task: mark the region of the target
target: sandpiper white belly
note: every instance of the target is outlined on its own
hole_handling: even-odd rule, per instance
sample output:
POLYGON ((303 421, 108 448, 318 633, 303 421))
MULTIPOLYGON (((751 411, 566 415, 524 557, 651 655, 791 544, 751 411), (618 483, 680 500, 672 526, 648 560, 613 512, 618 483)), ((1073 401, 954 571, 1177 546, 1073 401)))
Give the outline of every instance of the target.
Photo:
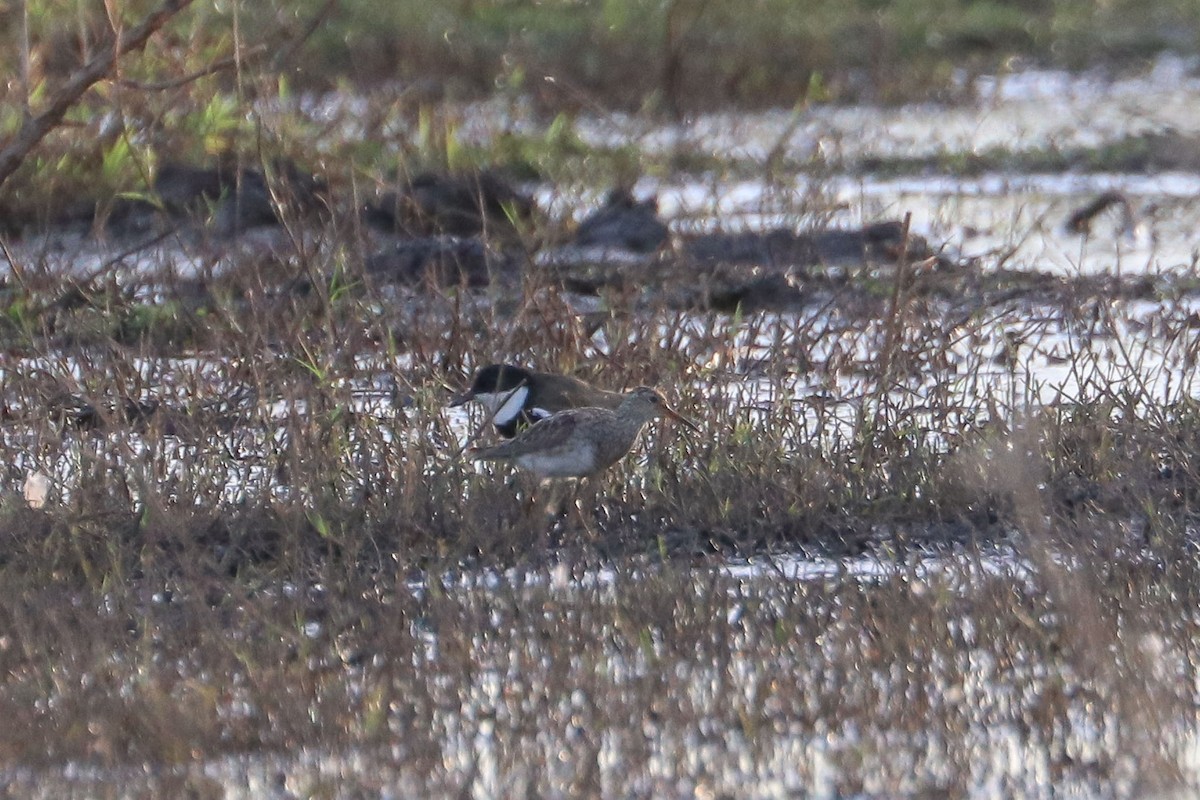
POLYGON ((569 478, 592 473, 596 467, 596 448, 589 443, 585 442, 549 451, 525 454, 512 459, 518 466, 544 478, 569 478))

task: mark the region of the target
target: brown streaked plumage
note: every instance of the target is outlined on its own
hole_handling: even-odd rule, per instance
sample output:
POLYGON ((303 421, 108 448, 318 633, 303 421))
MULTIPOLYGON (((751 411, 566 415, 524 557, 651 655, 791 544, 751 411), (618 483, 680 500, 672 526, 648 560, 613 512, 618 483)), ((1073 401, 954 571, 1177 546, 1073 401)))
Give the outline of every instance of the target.
POLYGON ((492 447, 480 448, 471 451, 474 458, 487 461, 508 461, 543 478, 581 478, 596 475, 628 453, 642 428, 650 420, 664 416, 680 421, 695 430, 696 425, 670 408, 656 390, 646 387, 639 387, 625 394, 616 410, 593 407, 566 410, 538 422, 511 440, 492 447))

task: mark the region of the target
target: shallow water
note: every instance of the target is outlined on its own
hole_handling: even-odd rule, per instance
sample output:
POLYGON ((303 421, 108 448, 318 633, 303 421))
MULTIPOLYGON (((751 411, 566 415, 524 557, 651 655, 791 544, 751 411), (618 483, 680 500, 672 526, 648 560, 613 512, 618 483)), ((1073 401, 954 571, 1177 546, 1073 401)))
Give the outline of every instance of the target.
MULTIPOLYGON (((889 179, 840 171, 865 159, 923 158, 990 151, 1062 150, 1103 145, 1148 132, 1200 133, 1200 80, 1197 60, 1164 56, 1143 74, 1114 76, 1098 70, 1081 74, 1033 70, 973 79, 975 101, 951 106, 924 104, 895 108, 814 106, 800 110, 704 115, 674 126, 615 114, 599 117, 577 116, 571 123, 583 141, 605 146, 633 146, 649 154, 692 151, 717 160, 746 159, 755 164, 775 153, 802 164, 818 154, 830 165, 814 175, 764 175, 764 180, 730 179, 718 174, 699 177, 643 179, 633 187, 638 194, 655 193, 674 233, 719 229, 847 227, 913 213, 913 229, 956 256, 984 256, 983 269, 1002 252, 1006 266, 1064 273, 1131 272, 1192 268, 1195 216, 1192 200, 1200 194, 1200 176, 1184 173, 1150 175, 1094 174, 997 174, 965 178, 944 173, 889 179), (1110 188, 1126 192, 1137 214, 1135 231, 1122 232, 1118 220, 1103 220, 1089 240, 1061 229, 1070 211, 1110 188)), ((288 254, 289 238, 268 230, 247 233, 236 243, 212 243, 192 234, 119 259, 129 242, 98 242, 73 233, 9 243, 24 268, 83 274, 112 271, 127 280, 167 270, 184 278, 216 272, 240 252, 288 254)), ((485 144, 514 131, 544 136, 548 123, 521 104, 491 102, 463 107, 457 135, 468 143, 485 144)), ((261 112, 270 115, 299 114, 326 122, 344 117, 344 126, 330 126, 328 136, 362 138, 353 129, 365 99, 333 95, 326 97, 296 97, 289 107, 272 100, 261 112)), ((541 207, 553 217, 578 217, 601 202, 604 189, 563 185, 532 187, 541 207)), ((397 118, 398 131, 411 124, 397 118)))
MULTIPOLYGON (((179 793, 185 785, 218 788, 225 797, 302 796, 375 791, 372 796, 528 797, 569 795, 576 780, 620 796, 857 797, 926 797, 943 790, 964 798, 1131 796, 1145 767, 1137 733, 1125 728, 1139 717, 1116 703, 1110 689, 1073 670, 1071 659, 1046 663, 1045 636, 1074 624, 1054 614, 1008 629, 952 610, 954 596, 983 584, 1016 598, 1028 590, 1028 571, 1017 557, 1001 552, 928 561, 806 563, 785 558, 762 564, 692 569, 688 575, 651 566, 644 575, 552 567, 545 573, 494 573, 446 578, 436 597, 404 603, 390 623, 411 630, 412 652, 379 653, 355 667, 323 659, 332 634, 316 621, 300 619, 326 692, 344 691, 355 702, 378 695, 388 701, 379 717, 385 731, 353 746, 333 741, 177 762, 112 766, 75 762, 52 768, 0 768, 1 784, 29 798, 74 794, 117 783, 132 792, 179 793), (945 618, 922 632, 910 650, 862 624, 871 607, 856 597, 920 607, 927 597, 945 618), (679 595, 662 616, 625 606, 621 597, 639 581, 660 579, 679 595), (700 619, 687 615, 689 602, 702 603, 700 619), (825 588, 809 594, 797 582, 819 583, 825 588), (412 675, 422 682, 404 694, 412 675)), ((1181 769, 1176 779, 1191 786, 1198 779, 1194 725, 1157 718, 1153 736, 1181 769)), ((1188 660, 1171 639, 1147 632, 1133 645, 1154 658, 1155 679, 1168 681, 1188 660)), ((255 721, 263 714, 242 681, 230 683, 228 715, 255 721)), ((304 695, 316 714, 332 711, 304 695)))
MULTIPOLYGON (((937 409, 971 409, 981 424, 990 401, 1014 416, 1043 406, 1086 401, 1100 391, 1168 403, 1200 398, 1200 386, 1193 363, 1200 297, 1181 298, 1114 303, 1098 317, 1076 318, 1073 309, 1014 301, 966 318, 948 312, 928 345, 939 356, 939 367, 898 378, 887 399, 892 411, 926 434, 925 446, 945 451, 949 421, 939 417, 937 409)), ((862 423, 863 408, 878 390, 873 368, 885 332, 882 320, 844 320, 820 310, 787 314, 764 313, 721 324, 722 335, 712 336, 712 316, 684 315, 673 325, 660 327, 658 346, 673 350, 696 377, 691 384, 673 388, 679 398, 724 404, 729 412, 767 421, 780 412, 798 413, 805 427, 795 431, 799 441, 819 441, 835 448, 853 440, 862 423), (816 365, 839 359, 854 369, 810 370, 785 366, 793 353, 816 365)), ((249 411, 254 423, 194 439, 157 436, 149 444, 139 432, 122 432, 115 439, 97 440, 90 434, 62 435, 48 428, 8 423, 0 432, 15 487, 32 471, 44 472, 67 501, 78 470, 99 451, 114 464, 175 480, 188 462, 201 456, 210 469, 224 463, 222 502, 237 502, 256 494, 288 491, 264 465, 287 452, 289 429, 310 414, 304 387, 277 387, 279 395, 255 398, 249 411), (237 459, 221 460, 221 448, 231 448, 237 459), (148 452, 154 453, 153 467, 141 462, 148 452)), ((362 446, 382 459, 389 449, 402 453, 445 431, 465 447, 485 420, 476 408, 441 408, 448 397, 437 388, 403 385, 408 359, 361 354, 333 380, 334 394, 347 410, 371 420, 362 446), (410 392, 420 397, 413 407, 410 392)), ((133 358, 137 386, 150 387, 150 396, 177 407, 192 407, 234 396, 245 387, 231 378, 231 367, 213 355, 174 359, 133 358)), ((53 374, 62 385, 84 387, 86 375, 105 370, 104 363, 69 357, 24 359, 0 365, 0 385, 34 385, 53 374)), ((8 397, 9 412, 41 423, 43 398, 8 397)), ((615 354, 625 345, 598 333, 580 357, 593 360, 615 354)))
MULTIPOLYGON (((1088 148, 1140 134, 1172 130, 1187 134, 1200 132, 1198 60, 1167 55, 1143 74, 1116 76, 1100 69, 1077 74, 1053 70, 1026 70, 998 76, 984 76, 973 81, 975 101, 955 105, 919 104, 893 108, 814 106, 800 110, 715 114, 691 118, 676 126, 663 126, 621 114, 580 121, 576 129, 584 140, 598 145, 622 146, 632 141, 650 152, 670 153, 682 150, 762 161, 771 153, 805 161, 817 155, 835 162, 858 162, 868 158, 924 158, 950 153, 979 153, 994 149, 1005 151, 1088 148)), ((480 139, 496 133, 484 120, 469 132, 480 139)))
MULTIPOLYGON (((696 585, 721 588, 711 627, 730 631, 707 655, 698 649, 671 656, 649 625, 641 649, 618 651, 612 643, 629 633, 620 593, 638 574, 557 564, 542 572, 481 570, 440 576, 441 594, 486 609, 480 628, 436 631, 426 616, 388 618, 389 624, 408 626, 420 647, 388 657, 439 666, 420 675, 437 703, 415 732, 402 691, 383 708, 388 745, 321 746, 112 768, 77 762, 50 769, 0 768, 0 786, 26 797, 126 792, 167 797, 197 787, 225 797, 330 795, 519 797, 531 785, 570 788, 573 765, 591 760, 600 786, 619 787, 621 796, 871 797, 876 796, 1128 796, 1143 765, 1126 747, 1130 721, 1092 681, 1057 671, 1049 650, 1015 644, 998 654, 977 632, 986 619, 955 618, 935 647, 904 659, 870 652, 869 634, 833 600, 809 601, 804 586, 909 587, 915 595, 963 597, 990 580, 1009 581, 1014 595, 1030 589, 1031 564, 1016 548, 980 554, 940 553, 935 559, 825 558, 799 553, 683 566, 696 585), (570 624, 576 605, 602 608, 589 635, 594 663, 552 649, 526 625, 540 617, 570 624), (798 619, 825 619, 811 651, 768 641, 784 619, 781 607, 798 619), (677 670, 684 725, 650 707, 663 696, 656 682, 666 670, 677 670), (559 669, 578 682, 605 675, 611 695, 566 690, 559 669), (1064 693, 1064 716, 1037 730, 1026 722, 1064 693), (610 700, 633 707, 629 720, 606 718, 591 727, 597 705, 610 700), (413 752, 421 747, 440 778, 415 773, 413 752), (772 696, 789 682, 803 689, 787 707, 772 696), (439 660, 451 645, 465 650, 460 662, 439 660), (920 724, 929 709, 944 728, 929 730, 920 724), (639 782, 628 779, 630 758, 639 757, 639 782), (545 763, 545 775, 531 775, 524 763, 545 763)), ((683 178, 643 179, 634 191, 656 194, 674 232, 861 223, 912 213, 915 231, 980 266, 1073 274, 1195 273, 1197 175, 1006 175, 891 178, 835 174, 773 181, 683 178), (1070 210, 1109 188, 1126 192, 1139 212, 1140 229, 1129 235, 1107 217, 1087 239, 1061 227, 1070 210)), ((778 147, 799 160, 820 152, 845 160, 1017 148, 1090 146, 1148 130, 1200 131, 1200 83, 1190 62, 1166 59, 1137 79, 1033 71, 978 81, 979 103, 963 107, 857 108, 707 117, 673 129, 615 116, 578 122, 579 133, 590 141, 758 158, 778 147)), ((1092 387, 1148 386, 1152 398, 1200 398, 1192 357, 1200 300, 1187 297, 1111 304, 1091 326, 1058 307, 1021 301, 990 309, 986 320, 945 320, 961 327, 948 346, 951 373, 920 374, 903 380, 890 399, 931 431, 939 430, 925 408, 934 384, 960 405, 995 396, 1011 411, 1085 398, 1092 387), (1020 346, 1010 355, 1008 334, 1021 334, 1020 346)), ((814 311, 743 318, 716 347, 700 344, 710 323, 698 315, 656 333, 700 378, 679 392, 768 417, 783 404, 799 406, 809 424, 851 437, 873 378, 853 372, 822 381, 803 371, 768 377, 765 365, 782 349, 803 347, 817 363, 844 349, 868 372, 881 338, 879 322, 854 327, 814 311), (810 346, 799 332, 814 324, 831 329, 810 346)), ((11 490, 33 469, 48 472, 64 503, 77 477, 101 451, 104 466, 155 480, 183 480, 183 466, 223 443, 148 442, 135 432, 94 440, 6 423, 0 431, 11 490)), ((404 374, 406 361, 362 354, 335 386, 349 409, 376 418, 371 446, 402 453, 445 421, 460 445, 482 421, 476 412, 440 409, 427 393, 414 408, 399 407, 385 375, 404 374)), ((280 428, 310 411, 303 401, 262 397, 259 419, 279 424, 237 432, 231 452, 243 459, 219 475, 222 503, 289 489, 265 463, 287 446, 280 428)), ((227 372, 214 356, 179 359, 136 359, 136 384, 178 404, 229 392, 227 372)), ((115 267, 118 280, 137 283, 165 267, 184 277, 219 269, 227 253, 187 240, 128 257, 115 267)), ((107 266, 121 245, 77 240, 14 242, 16 256, 53 272, 87 274, 107 266)), ((0 362, 0 384, 9 387, 48 371, 71 385, 85 385, 89 366, 70 357, 0 362)), ((1170 755, 1188 784, 1200 781, 1200 752, 1192 705, 1168 722, 1170 755)), ((351 697, 390 696, 378 661, 360 667, 322 665, 313 682, 349 683, 351 697)), ((1153 633, 1137 641, 1173 688, 1189 657, 1153 633)), ((542 205, 578 217, 600 197, 571 187, 541 187, 542 205)), ((493 136, 500 127, 535 123, 480 115, 463 135, 493 136)), ((599 333, 581 358, 616 353, 623 344, 599 333)), ((270 251, 282 237, 259 231, 236 244, 270 251)), ((233 687, 225 710, 232 717, 258 714, 233 687)), ((298 619, 307 638, 322 641, 329 621, 298 619)), ((405 587, 416 596, 428 588, 424 576, 405 587)))

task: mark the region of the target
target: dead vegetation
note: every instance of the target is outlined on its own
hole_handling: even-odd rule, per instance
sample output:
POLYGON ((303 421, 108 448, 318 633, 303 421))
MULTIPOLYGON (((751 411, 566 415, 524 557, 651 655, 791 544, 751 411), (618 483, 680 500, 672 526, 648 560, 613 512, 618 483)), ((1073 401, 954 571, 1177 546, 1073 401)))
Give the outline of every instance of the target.
POLYGON ((459 203, 446 215, 427 173, 415 168, 364 192, 353 164, 316 181, 294 181, 282 135, 212 174, 207 190, 170 195, 167 164, 131 158, 147 191, 100 201, 38 241, 34 210, 5 244, 13 270, 0 290, 0 442, 6 466, 0 504, 0 686, 0 785, 18 795, 194 796, 396 794, 416 796, 959 796, 1140 795, 1188 788, 1195 778, 1196 503, 1200 497, 1195 268, 1072 278, 950 259, 916 244, 905 226, 849 237, 853 257, 833 265, 809 220, 833 214, 810 198, 789 211, 784 237, 734 235, 722 240, 671 240, 646 201, 616 192, 613 204, 638 213, 636 261, 572 271, 538 260, 539 249, 604 227, 547 218, 458 174, 459 203), (444 408, 476 366, 501 359, 578 375, 611 389, 654 384, 702 428, 698 436, 656 430, 578 508, 589 525, 546 505, 546 490, 470 464, 462 450, 475 425, 444 408), (125 253, 92 246, 110 236, 135 241, 125 253))
MULTIPOLYGON (((1198 411, 1187 375, 1197 347, 1186 279, 1164 275, 1123 296, 1131 280, 870 269, 824 285, 822 300, 787 313, 677 309, 611 286, 590 300, 566 292, 552 273, 528 270, 514 290, 383 286, 328 246, 319 249, 276 250, 196 289, 190 282, 87 286, 48 323, 18 325, 4 380, 3 442, 11 488, 35 470, 51 476, 48 503, 34 510, 13 490, 0 508, 2 710, 18 723, 0 745, 6 783, 21 792, 105 792, 120 775, 124 791, 219 793, 240 782, 305 794, 388 786, 407 793, 578 794, 773 793, 773 786, 890 796, 981 793, 996 785, 1031 796, 1050 784, 1092 794, 1183 786, 1190 733, 1172 709, 1191 703, 1198 411), (654 383, 703 428, 697 437, 662 431, 604 479, 584 527, 526 504, 531 487, 473 467, 460 455, 466 429, 443 406, 476 365, 500 358, 573 373, 612 388, 654 383), (798 554, 836 558, 840 570, 811 580, 786 577, 798 554), (145 305, 156 311, 135 334, 119 338, 102 328, 145 305), (1070 394, 1045 395, 1037 376, 1047 364, 1071 371, 1070 394), (280 274, 304 274, 305 291, 281 290, 280 274), (727 572, 744 557, 760 565, 748 578, 727 572)), ((10 308, 50 307, 63 290, 49 275, 10 287, 10 308)))

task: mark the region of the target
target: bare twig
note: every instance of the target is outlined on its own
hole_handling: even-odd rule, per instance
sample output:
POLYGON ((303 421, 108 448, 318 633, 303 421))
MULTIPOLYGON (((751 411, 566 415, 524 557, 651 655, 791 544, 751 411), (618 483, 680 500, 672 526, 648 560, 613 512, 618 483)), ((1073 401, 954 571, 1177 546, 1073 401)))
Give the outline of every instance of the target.
MULTIPOLYGON (((238 59, 231 56, 214 62, 201 69, 180 77, 166 81, 149 83, 120 78, 118 82, 121 86, 139 91, 165 91, 177 88, 213 74, 234 68, 238 65, 238 59)), ((266 47, 261 45, 251 49, 248 55, 257 55, 265 52, 266 47)))
POLYGON ((280 69, 294 57, 304 43, 310 38, 333 11, 338 4, 338 0, 327 0, 313 15, 299 34, 285 46, 278 50, 272 59, 271 64, 272 70, 276 71, 280 69))
POLYGON ((0 152, 0 187, 13 174, 31 150, 51 131, 60 124, 66 113, 88 89, 109 75, 116 63, 123 55, 143 47, 148 39, 174 16, 191 4, 192 0, 164 0, 162 5, 126 34, 117 36, 96 55, 72 75, 50 101, 44 111, 26 119, 17 133, 0 152))
POLYGON ((885 318, 885 339, 879 360, 879 372, 876 396, 875 418, 874 427, 878 429, 882 422, 883 408, 883 399, 891 389, 895 352, 899 348, 902 331, 902 311, 903 291, 907 282, 910 260, 908 254, 911 217, 911 212, 907 212, 904 218, 901 242, 901 253, 897 262, 893 286, 885 318))

